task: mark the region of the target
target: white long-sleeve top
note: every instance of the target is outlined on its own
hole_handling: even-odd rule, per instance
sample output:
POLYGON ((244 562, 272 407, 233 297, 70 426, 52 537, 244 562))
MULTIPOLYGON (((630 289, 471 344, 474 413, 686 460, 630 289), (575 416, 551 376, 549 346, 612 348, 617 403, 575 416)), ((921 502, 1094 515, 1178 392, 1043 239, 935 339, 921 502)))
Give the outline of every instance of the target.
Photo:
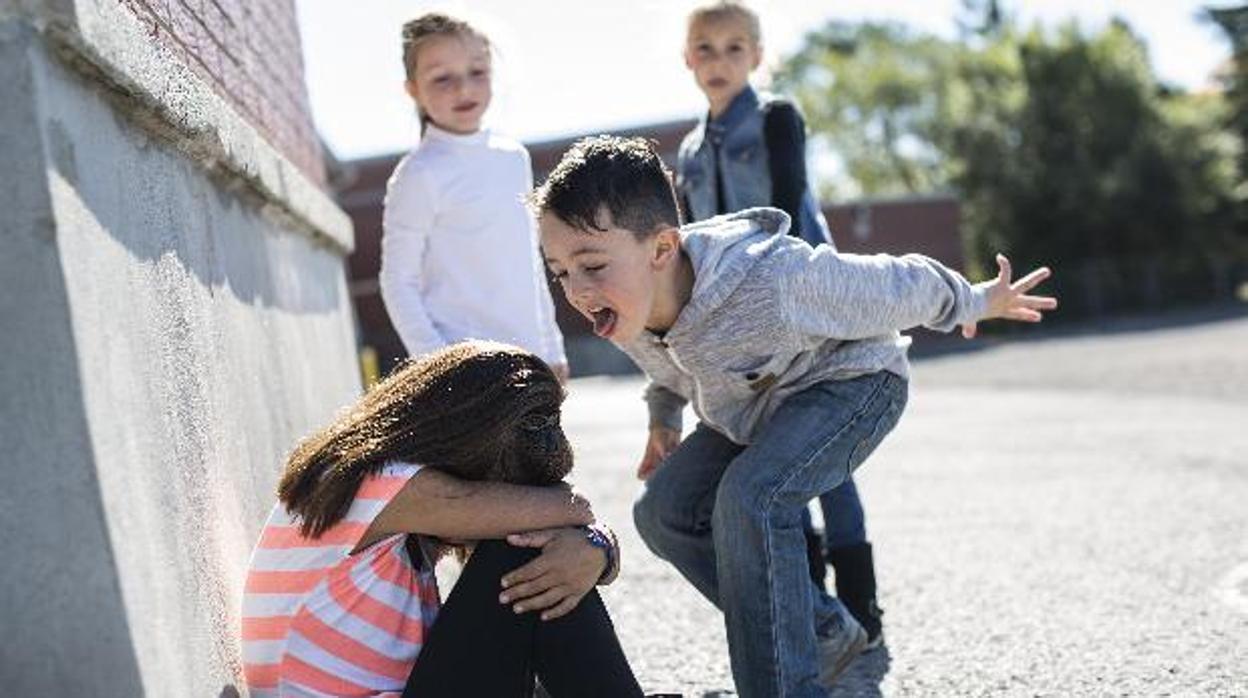
POLYGON ((533 186, 529 154, 521 144, 485 130, 467 135, 452 134, 430 124, 419 144, 400 161, 388 183, 384 207, 380 282, 381 292, 391 320, 410 355, 418 355, 469 337, 508 342, 533 352, 552 365, 566 363, 561 334, 555 322, 554 307, 545 278, 535 222, 522 199, 533 186))

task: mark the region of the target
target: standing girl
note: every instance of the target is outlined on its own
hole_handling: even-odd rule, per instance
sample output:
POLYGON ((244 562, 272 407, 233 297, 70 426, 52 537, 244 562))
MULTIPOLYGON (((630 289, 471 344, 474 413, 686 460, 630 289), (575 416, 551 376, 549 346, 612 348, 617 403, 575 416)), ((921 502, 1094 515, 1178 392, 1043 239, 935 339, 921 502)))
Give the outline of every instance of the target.
POLYGON ((252 555, 244 593, 242 636, 245 679, 251 696, 531 696, 536 675, 552 696, 641 696, 640 692, 594 584, 611 580, 618 572, 619 552, 609 531, 595 527, 588 503, 559 483, 572 467, 571 452, 558 421, 563 391, 549 366, 526 351, 492 342, 459 343, 402 366, 324 429, 302 442, 289 458, 278 488, 278 498, 252 555), (479 541, 444 607, 440 605, 433 569, 435 554, 450 541, 479 541))
POLYGON ((390 317, 410 355, 416 356, 468 337, 508 342, 528 349, 550 364, 562 381, 569 372, 549 290, 546 284, 533 219, 522 201, 533 184, 529 155, 522 145, 482 127, 482 119, 491 101, 491 44, 485 36, 467 22, 430 12, 403 26, 403 55, 407 91, 416 105, 423 131, 419 144, 400 161, 389 182, 384 211, 380 289, 390 317))
MULTIPOLYGON (((688 16, 684 58, 708 104, 708 111, 680 145, 676 182, 687 215, 693 222, 747 208, 769 206, 784 210, 790 218, 789 232, 812 245, 834 244, 807 180, 804 121, 792 101, 756 92, 749 82, 751 72, 759 66, 763 52, 759 16, 739 0, 712 0, 696 7, 688 16)), ((816 536, 807 511, 803 518, 813 579, 821 588, 824 584, 824 557, 834 566, 836 595, 867 632, 870 648, 883 644, 881 611, 876 600, 876 585, 872 546, 867 539, 863 507, 853 478, 819 497, 825 521, 824 541, 816 536)), ((679 434, 660 429, 651 436, 657 452, 665 452, 679 442, 679 434)))

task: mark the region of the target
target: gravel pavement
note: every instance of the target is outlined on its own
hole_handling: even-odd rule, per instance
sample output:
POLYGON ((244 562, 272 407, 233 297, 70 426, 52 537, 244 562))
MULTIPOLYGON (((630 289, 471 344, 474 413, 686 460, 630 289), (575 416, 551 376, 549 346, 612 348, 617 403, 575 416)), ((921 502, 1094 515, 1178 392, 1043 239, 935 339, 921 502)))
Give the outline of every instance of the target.
MULTIPOLYGON (((945 696, 1009 695, 1044 696, 1248 696, 1248 314, 1133 322, 1101 331, 1008 342, 982 342, 979 349, 916 360, 909 409, 898 428, 858 473, 877 561, 888 647, 856 659, 834 695, 945 696)), ((666 564, 648 553, 631 524, 630 507, 640 485, 632 476, 646 436, 640 377, 575 379, 566 406, 565 425, 577 452, 577 482, 623 539, 624 574, 604 594, 634 669, 646 691, 677 691, 689 696, 733 695, 721 616, 666 564)))

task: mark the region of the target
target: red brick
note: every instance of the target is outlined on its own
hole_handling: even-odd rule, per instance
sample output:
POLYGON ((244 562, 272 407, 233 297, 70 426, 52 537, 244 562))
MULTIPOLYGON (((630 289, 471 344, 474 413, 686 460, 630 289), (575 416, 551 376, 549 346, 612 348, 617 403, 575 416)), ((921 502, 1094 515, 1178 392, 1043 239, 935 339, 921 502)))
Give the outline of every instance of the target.
POLYGON ((294 4, 291 0, 265 0, 257 3, 244 0, 118 0, 146 26, 150 37, 176 53, 249 121, 281 152, 319 184, 326 183, 319 141, 314 130, 306 92, 294 4))

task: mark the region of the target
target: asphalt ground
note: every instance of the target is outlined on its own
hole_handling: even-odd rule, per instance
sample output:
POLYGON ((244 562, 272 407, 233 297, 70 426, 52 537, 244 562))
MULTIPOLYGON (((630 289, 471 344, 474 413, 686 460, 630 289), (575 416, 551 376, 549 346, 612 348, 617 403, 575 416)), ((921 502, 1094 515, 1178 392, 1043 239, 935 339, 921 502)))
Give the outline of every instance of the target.
MULTIPOLYGON (((1248 696, 1248 314, 1239 308, 1216 312, 1141 318, 1013 340, 981 340, 962 351, 915 359, 909 408, 901 424, 857 474, 875 550, 887 646, 855 660, 833 695, 955 696, 1248 696)), ((646 436, 640 377, 574 379, 565 411, 565 425, 577 452, 576 482, 622 538, 624 572, 604 593, 626 652, 645 690, 698 696, 733 694, 721 615, 666 564, 648 553, 631 523, 631 505, 640 487, 633 475, 646 436)))

